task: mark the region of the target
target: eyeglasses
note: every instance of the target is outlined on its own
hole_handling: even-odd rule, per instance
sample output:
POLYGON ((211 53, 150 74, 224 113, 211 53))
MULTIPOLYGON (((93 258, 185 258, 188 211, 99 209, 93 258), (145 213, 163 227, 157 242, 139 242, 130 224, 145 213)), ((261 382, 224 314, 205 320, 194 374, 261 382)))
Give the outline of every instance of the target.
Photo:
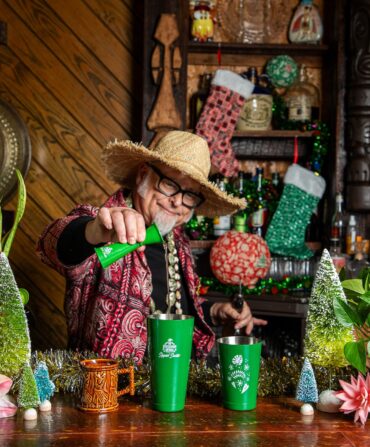
POLYGON ((159 176, 159 181, 157 185, 157 189, 164 195, 168 197, 172 197, 176 195, 180 192, 182 193, 182 205, 190 209, 196 208, 202 204, 205 200, 202 194, 194 193, 194 192, 182 189, 175 181, 165 176, 159 169, 149 163, 148 166, 159 176))

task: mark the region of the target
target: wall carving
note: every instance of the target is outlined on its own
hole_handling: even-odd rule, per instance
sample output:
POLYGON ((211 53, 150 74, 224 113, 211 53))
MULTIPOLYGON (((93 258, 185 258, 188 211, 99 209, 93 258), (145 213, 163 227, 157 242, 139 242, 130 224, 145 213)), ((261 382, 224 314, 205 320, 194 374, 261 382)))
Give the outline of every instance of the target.
POLYGON ((349 161, 347 171, 347 209, 354 211, 370 211, 370 205, 370 0, 351 0, 350 5, 350 13, 349 54, 350 68, 348 76, 349 84, 347 106, 347 149, 349 156, 349 161))

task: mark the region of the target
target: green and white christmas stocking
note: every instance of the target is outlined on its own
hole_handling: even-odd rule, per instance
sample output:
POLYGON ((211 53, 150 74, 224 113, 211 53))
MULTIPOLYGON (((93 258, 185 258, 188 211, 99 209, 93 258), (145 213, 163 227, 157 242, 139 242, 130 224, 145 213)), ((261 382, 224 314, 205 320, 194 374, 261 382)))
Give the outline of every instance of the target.
POLYGON ((289 167, 284 178, 284 189, 277 209, 268 228, 266 235, 266 241, 272 253, 303 259, 309 258, 314 254, 310 251, 305 244, 305 231, 313 212, 324 193, 326 185, 324 178, 296 164, 289 167))

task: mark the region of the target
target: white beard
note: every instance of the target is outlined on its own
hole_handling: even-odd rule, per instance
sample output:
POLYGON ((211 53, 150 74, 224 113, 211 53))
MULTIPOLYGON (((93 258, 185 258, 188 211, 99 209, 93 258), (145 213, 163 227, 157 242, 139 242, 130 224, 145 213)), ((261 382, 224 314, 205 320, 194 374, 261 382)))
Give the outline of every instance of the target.
MULTIPOLYGON (((170 232, 175 226, 177 221, 177 216, 170 216, 162 211, 158 211, 153 220, 153 223, 157 224, 158 229, 162 236, 164 236, 170 232)), ((144 178, 137 188, 137 193, 144 199, 150 187, 150 174, 148 173, 144 178)), ((194 210, 192 210, 186 222, 188 222, 191 218, 193 216, 194 210)))
POLYGON ((169 216, 165 213, 166 212, 158 211, 153 220, 162 236, 163 236, 169 233, 175 226, 177 221, 177 217, 175 216, 169 216))

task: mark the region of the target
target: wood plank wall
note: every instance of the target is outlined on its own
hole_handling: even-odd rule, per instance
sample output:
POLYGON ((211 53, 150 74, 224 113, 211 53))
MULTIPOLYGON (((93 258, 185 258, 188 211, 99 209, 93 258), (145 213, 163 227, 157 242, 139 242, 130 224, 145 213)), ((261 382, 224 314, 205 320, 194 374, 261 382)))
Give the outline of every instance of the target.
MULTIPOLYGON (((56 218, 66 214, 77 203, 101 204, 108 193, 113 192, 117 187, 106 180, 99 163, 101 148, 112 138, 129 138, 132 134, 132 115, 135 102, 133 95, 133 78, 138 69, 133 40, 133 0, 0 0, 0 20, 8 24, 8 46, 0 45, 0 98, 15 108, 28 126, 32 145, 32 162, 26 181, 28 196, 26 211, 13 245, 10 258, 19 286, 24 287, 30 292, 30 325, 33 347, 38 349, 66 347, 66 326, 63 312, 64 278, 40 262, 35 252, 36 241, 46 225, 56 218)), ((14 209, 14 199, 4 207, 14 209)))

